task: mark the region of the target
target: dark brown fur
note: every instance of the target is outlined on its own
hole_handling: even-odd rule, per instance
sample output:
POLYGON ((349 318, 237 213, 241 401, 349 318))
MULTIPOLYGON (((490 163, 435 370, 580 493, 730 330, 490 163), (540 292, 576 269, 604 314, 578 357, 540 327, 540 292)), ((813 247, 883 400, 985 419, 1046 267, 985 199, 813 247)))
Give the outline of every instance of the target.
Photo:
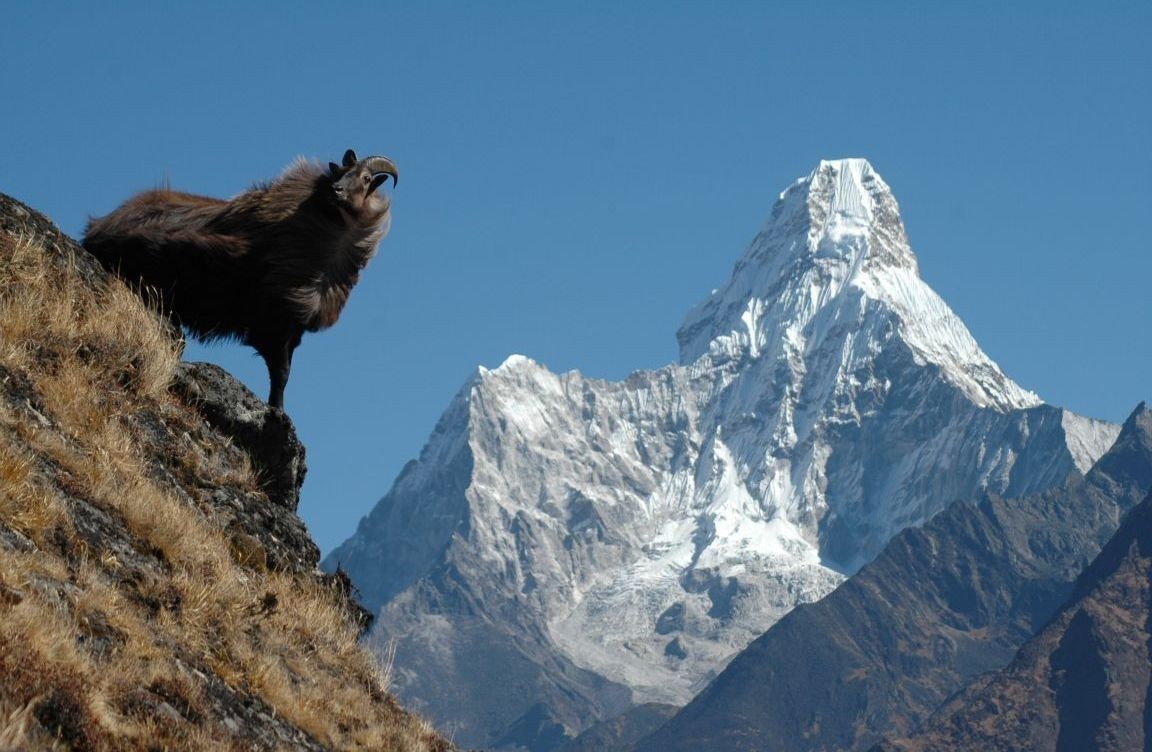
POLYGON ((272 182, 256 186, 228 201, 162 189, 140 193, 108 215, 89 222, 82 245, 107 267, 132 284, 154 292, 163 311, 201 340, 238 339, 254 347, 267 362, 271 383, 269 405, 281 408, 293 353, 305 331, 317 331, 335 324, 359 275, 390 226, 390 200, 384 192, 376 190, 390 174, 396 180, 396 167, 380 156, 359 160, 349 149, 341 165, 330 163, 328 168, 300 159, 272 182))

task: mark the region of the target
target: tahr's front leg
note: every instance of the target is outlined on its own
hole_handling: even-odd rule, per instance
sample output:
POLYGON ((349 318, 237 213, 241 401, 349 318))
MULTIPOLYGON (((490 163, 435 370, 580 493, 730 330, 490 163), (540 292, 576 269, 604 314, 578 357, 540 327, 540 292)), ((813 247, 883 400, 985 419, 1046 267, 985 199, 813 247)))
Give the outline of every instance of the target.
POLYGON ((254 346, 266 361, 270 380, 270 390, 268 400, 269 407, 284 409, 284 391, 290 375, 293 353, 301 340, 302 332, 298 330, 291 333, 288 338, 277 341, 265 341, 254 346))

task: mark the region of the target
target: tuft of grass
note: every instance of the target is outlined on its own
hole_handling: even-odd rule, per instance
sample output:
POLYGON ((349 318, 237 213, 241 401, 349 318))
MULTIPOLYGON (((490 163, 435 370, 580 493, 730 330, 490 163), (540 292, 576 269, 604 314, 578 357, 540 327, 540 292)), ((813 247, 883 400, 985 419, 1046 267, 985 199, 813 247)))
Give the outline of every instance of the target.
POLYGON ((0 677, 0 749, 278 749, 283 743, 227 718, 223 708, 255 702, 300 738, 330 749, 448 750, 450 746, 422 721, 402 711, 387 693, 387 683, 373 657, 363 648, 343 601, 317 577, 269 570, 256 538, 227 529, 212 512, 158 478, 138 417, 151 416, 185 428, 163 460, 203 485, 258 493, 257 477, 247 459, 222 461, 228 442, 214 443, 195 430, 199 417, 168 393, 180 350, 162 321, 119 281, 92 281, 44 251, 35 239, 0 235, 0 677))

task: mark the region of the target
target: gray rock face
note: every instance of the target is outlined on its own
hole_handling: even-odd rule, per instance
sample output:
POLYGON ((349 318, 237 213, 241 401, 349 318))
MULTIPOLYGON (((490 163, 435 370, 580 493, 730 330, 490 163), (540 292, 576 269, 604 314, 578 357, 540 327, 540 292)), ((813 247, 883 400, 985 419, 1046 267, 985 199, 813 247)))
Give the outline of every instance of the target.
POLYGON ((297 437, 294 427, 283 410, 270 407, 223 369, 209 363, 180 363, 172 387, 173 391, 195 407, 208 423, 230 437, 251 456, 253 462, 259 469, 263 487, 272 502, 295 512, 299 503, 299 496, 306 472, 305 449, 297 437))
MULTIPOLYGON (((408 464, 387 495, 325 566, 343 565, 380 618, 374 638, 380 646, 395 645, 394 682, 399 693, 469 745, 493 746, 533 719, 570 737, 598 718, 612 717, 636 702, 684 703, 722 669, 726 661, 793 608, 826 595, 905 527, 920 524, 956 498, 970 498, 985 490, 1017 496, 1057 485, 1071 472, 1087 470, 1116 436, 1117 427, 1050 407, 1009 380, 983 352, 944 302, 920 278, 891 191, 863 159, 826 162, 785 191, 726 285, 690 313, 679 333, 682 363, 611 382, 552 372, 523 356, 513 356, 495 370, 480 369, 450 404, 417 461, 408 464)), ((555 734, 518 735, 508 745, 548 750, 555 734)))
MULTIPOLYGON (((307 573, 314 571, 319 561, 319 551, 296 512, 300 488, 306 471, 304 446, 297 439, 294 427, 282 410, 270 408, 244 385, 218 366, 206 363, 180 363, 170 389, 195 410, 209 428, 232 444, 230 461, 240 463, 246 455, 260 479, 266 498, 256 494, 236 494, 233 489, 223 487, 204 490, 235 532, 233 543, 236 547, 258 549, 269 566, 307 573)), ((158 420, 147 426, 158 468, 163 467, 163 451, 177 437, 169 426, 158 420)))
MULTIPOLYGON (((1062 487, 1014 500, 988 494, 977 503, 957 502, 922 526, 901 532, 874 561, 820 602, 797 608, 741 653, 705 690, 663 727, 636 746, 638 752, 709 750, 865 750, 886 736, 903 736, 919 726, 947 699, 979 674, 1005 666, 1016 650, 1048 620, 1069 595, 1079 573, 1115 531, 1122 515, 1152 487, 1152 412, 1142 405, 1129 418, 1118 441, 1085 477, 1074 475, 1062 487)), ((973 704, 983 715, 950 723, 954 729, 969 723, 968 736, 979 738, 979 730, 993 725, 998 704, 973 704)), ((954 746, 948 738, 932 736, 923 749, 1001 749, 996 746, 954 746)), ((1023 743, 1003 749, 1055 749, 1023 743)))

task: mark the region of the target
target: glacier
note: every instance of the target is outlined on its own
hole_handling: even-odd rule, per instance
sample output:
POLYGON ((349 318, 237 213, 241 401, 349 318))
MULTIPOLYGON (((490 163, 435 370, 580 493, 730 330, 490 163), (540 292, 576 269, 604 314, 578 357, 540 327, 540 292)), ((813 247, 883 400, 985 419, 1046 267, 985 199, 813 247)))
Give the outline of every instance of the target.
POLYGON ((462 745, 547 751, 595 721, 643 702, 685 703, 737 653, 790 609, 825 596, 904 527, 921 524, 952 501, 987 490, 1020 497, 1086 470, 1112 443, 1120 427, 1053 407, 1007 378, 948 306, 922 279, 891 189, 865 159, 827 160, 785 190, 725 284, 688 313, 679 331, 680 362, 614 382, 588 378, 577 371, 556 374, 524 355, 512 355, 496 369, 479 368, 450 403, 422 451, 350 538, 327 558, 325 567, 343 566, 379 618, 370 640, 392 663, 393 686, 405 702, 430 716, 462 745))

